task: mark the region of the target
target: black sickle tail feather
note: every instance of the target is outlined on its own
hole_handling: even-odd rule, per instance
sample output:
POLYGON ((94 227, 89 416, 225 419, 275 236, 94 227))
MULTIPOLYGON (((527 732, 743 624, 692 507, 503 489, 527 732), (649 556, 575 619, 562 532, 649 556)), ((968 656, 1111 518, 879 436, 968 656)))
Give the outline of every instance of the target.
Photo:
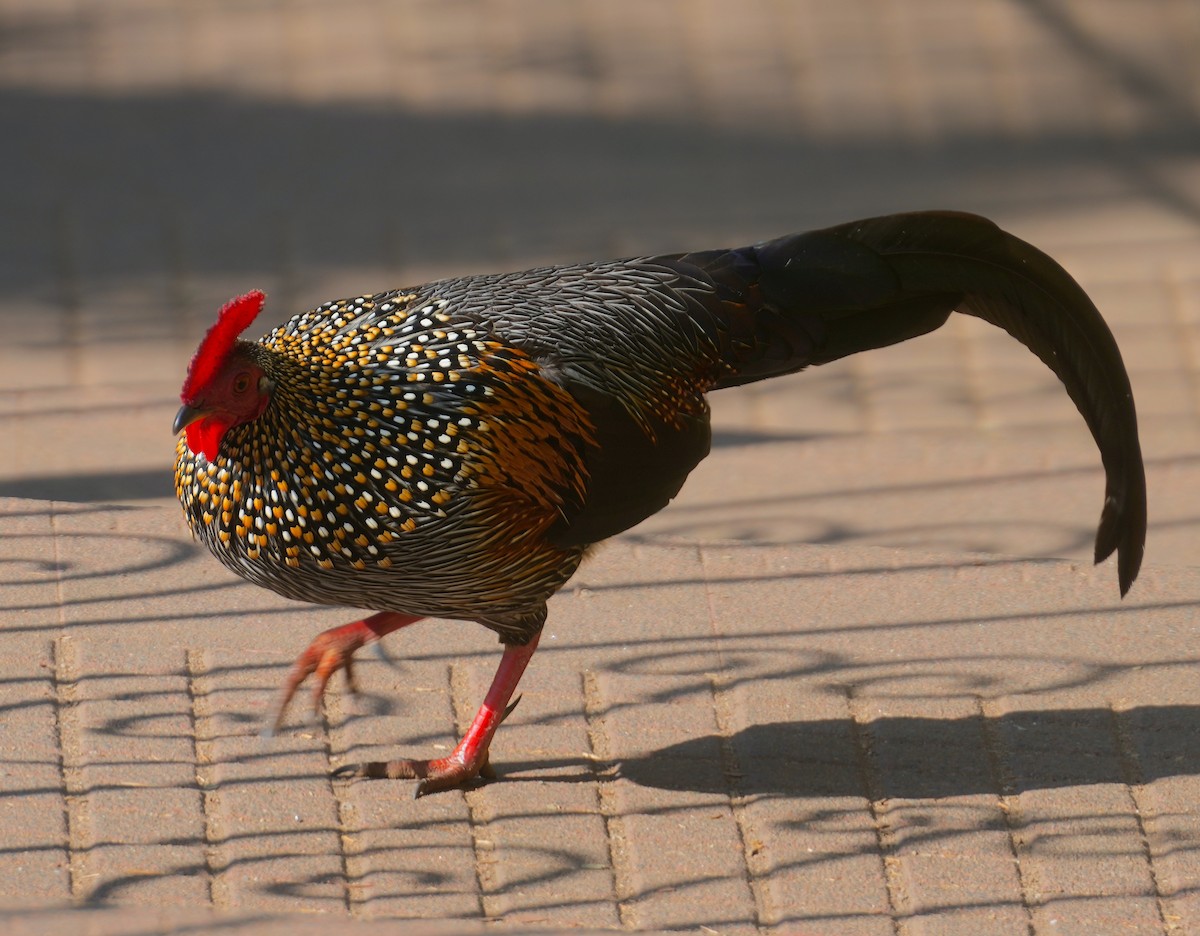
POLYGON ((701 268, 725 296, 725 355, 737 371, 717 386, 732 386, 788 372, 912 338, 938 328, 954 310, 976 316, 1002 328, 1028 348, 1057 375, 1084 418, 1100 450, 1106 474, 1106 496, 1095 544, 1096 563, 1117 551, 1120 589, 1123 596, 1137 576, 1142 560, 1147 519, 1145 479, 1130 382, 1112 334, 1087 294, 1055 260, 982 218, 961 213, 931 212, 887 216, 781 238, 741 250, 690 255, 679 260, 701 268))

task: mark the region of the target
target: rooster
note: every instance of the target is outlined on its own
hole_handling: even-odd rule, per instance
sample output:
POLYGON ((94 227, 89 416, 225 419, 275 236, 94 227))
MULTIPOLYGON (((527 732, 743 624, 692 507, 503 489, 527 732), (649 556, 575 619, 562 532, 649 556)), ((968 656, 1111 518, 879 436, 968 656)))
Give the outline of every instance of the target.
POLYGON ((1145 480, 1130 384, 1115 341, 1086 292, 1050 257, 982 218, 945 211, 880 217, 737 248, 550 267, 506 274, 464 277, 324 303, 252 342, 240 338, 264 305, 261 291, 228 302, 191 360, 173 429, 178 435, 175 487, 191 529, 223 564, 239 575, 289 598, 374 612, 316 636, 288 674, 275 722, 277 728, 300 685, 313 676, 315 704, 339 668, 351 678, 353 654, 364 645, 427 617, 473 620, 498 633, 504 653, 473 724, 445 758, 345 765, 341 776, 414 778, 417 796, 490 775, 488 748, 538 643, 550 597, 570 579, 593 544, 626 530, 666 506, 710 448, 709 392, 794 372, 929 333, 957 310, 1000 326, 1039 357, 1061 380, 1096 440, 1107 476, 1095 549, 1097 563, 1115 553, 1122 596, 1138 575, 1146 529, 1145 480))

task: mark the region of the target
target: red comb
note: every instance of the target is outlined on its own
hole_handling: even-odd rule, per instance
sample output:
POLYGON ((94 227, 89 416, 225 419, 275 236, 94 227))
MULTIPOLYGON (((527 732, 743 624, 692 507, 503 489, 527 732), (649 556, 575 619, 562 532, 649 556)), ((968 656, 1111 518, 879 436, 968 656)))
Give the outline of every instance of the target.
POLYGON ((189 402, 216 374, 226 359, 237 338, 253 321, 262 309, 266 294, 260 290, 254 290, 227 302, 220 311, 216 322, 206 334, 190 363, 187 376, 181 392, 183 402, 189 402))

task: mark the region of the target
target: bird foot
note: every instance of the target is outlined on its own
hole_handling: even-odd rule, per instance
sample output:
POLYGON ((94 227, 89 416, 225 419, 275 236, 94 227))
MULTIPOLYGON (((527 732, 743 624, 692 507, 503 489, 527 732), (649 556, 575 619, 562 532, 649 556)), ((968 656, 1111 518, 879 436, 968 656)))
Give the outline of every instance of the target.
MULTIPOLYGON (((475 779, 494 780, 498 778, 489 760, 489 750, 485 747, 474 745, 468 735, 448 757, 430 760, 418 760, 404 759, 346 764, 331 772, 334 779, 415 779, 419 781, 414 792, 414 799, 427 794, 465 786, 475 779)), ((496 727, 508 717, 520 702, 520 695, 504 708, 496 722, 496 727)))
POLYGON ((384 612, 328 630, 317 635, 294 663, 285 682, 268 734, 275 734, 281 726, 288 707, 300 686, 311 675, 315 675, 312 697, 313 715, 319 714, 322 699, 328 683, 335 672, 344 669, 348 687, 351 693, 357 692, 353 668, 353 655, 357 650, 396 629, 418 621, 420 617, 384 612))
POLYGON ((367 636, 356 623, 331 629, 319 634, 296 660, 287 677, 271 725, 271 734, 279 731, 287 710, 300 685, 311 675, 315 675, 312 697, 313 714, 319 713, 322 698, 327 685, 333 674, 340 669, 345 671, 347 684, 351 694, 357 691, 353 668, 353 654, 367 642, 367 636))
POLYGON ((404 759, 344 765, 333 771, 332 777, 339 779, 418 779, 413 798, 458 787, 465 787, 478 778, 496 780, 496 774, 489 761, 487 751, 482 756, 473 764, 454 755, 444 758, 429 760, 414 760, 404 759))

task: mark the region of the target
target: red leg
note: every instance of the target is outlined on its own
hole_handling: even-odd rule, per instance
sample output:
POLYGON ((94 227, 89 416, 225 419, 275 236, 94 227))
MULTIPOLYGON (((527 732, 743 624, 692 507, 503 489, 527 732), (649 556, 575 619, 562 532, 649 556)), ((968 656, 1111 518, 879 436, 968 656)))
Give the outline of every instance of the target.
POLYGON ((312 694, 314 712, 318 711, 325 688, 333 673, 344 668, 350 691, 356 691, 352 665, 353 654, 360 648, 381 638, 391 632, 419 621, 422 617, 389 612, 381 612, 361 620, 327 630, 317 636, 295 662, 285 682, 281 698, 277 706, 272 731, 279 731, 287 708, 300 685, 312 674, 316 676, 312 694))
POLYGON ((399 779, 418 779, 415 797, 460 785, 488 770, 488 751, 496 729, 513 707, 509 702, 537 646, 539 635, 535 634, 532 640, 524 646, 506 646, 503 655, 485 699, 467 732, 451 754, 446 757, 428 761, 402 760, 345 765, 336 771, 334 776, 399 779))

